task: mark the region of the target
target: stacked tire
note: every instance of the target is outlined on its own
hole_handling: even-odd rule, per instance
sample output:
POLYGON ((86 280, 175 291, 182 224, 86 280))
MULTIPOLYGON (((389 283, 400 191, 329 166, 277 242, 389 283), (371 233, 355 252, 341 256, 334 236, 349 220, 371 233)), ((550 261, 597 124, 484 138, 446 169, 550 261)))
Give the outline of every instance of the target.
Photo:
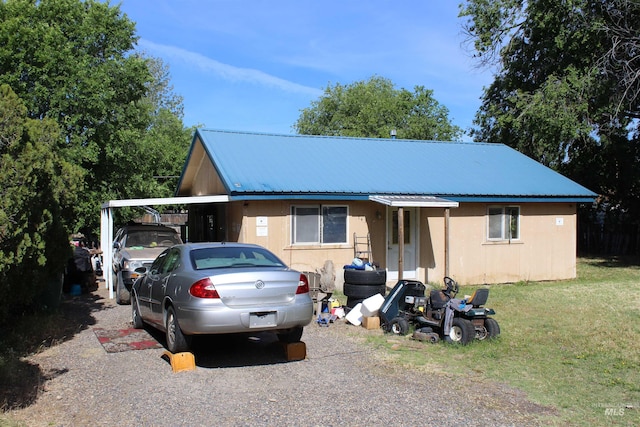
POLYGON ((347 307, 352 308, 365 299, 380 293, 383 297, 386 293, 386 270, 368 270, 344 269, 344 287, 343 292, 347 299, 347 307))

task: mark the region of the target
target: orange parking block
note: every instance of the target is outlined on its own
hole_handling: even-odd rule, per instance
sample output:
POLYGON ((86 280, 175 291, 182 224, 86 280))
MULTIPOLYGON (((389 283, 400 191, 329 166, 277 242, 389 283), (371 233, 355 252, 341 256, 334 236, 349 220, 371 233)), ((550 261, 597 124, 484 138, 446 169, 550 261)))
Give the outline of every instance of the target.
POLYGON ((168 358, 174 372, 179 372, 189 370, 195 370, 195 359, 193 354, 189 352, 173 353, 166 351, 162 354, 168 358))

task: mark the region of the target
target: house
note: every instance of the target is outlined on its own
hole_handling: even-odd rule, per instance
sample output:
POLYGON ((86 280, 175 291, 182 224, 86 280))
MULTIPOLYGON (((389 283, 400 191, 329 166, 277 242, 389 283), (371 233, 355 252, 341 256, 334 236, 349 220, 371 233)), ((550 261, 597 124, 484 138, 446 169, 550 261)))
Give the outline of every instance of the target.
POLYGON ((190 205, 187 239, 191 241, 224 240, 256 243, 269 248, 293 268, 303 271, 316 271, 327 260, 332 260, 338 269, 359 255, 387 270, 387 280, 392 283, 401 278, 440 283, 446 274, 465 284, 569 279, 576 277, 577 206, 582 203, 592 203, 597 194, 505 145, 492 143, 452 142, 267 134, 197 129, 176 192, 177 197, 227 196, 221 202, 190 205))

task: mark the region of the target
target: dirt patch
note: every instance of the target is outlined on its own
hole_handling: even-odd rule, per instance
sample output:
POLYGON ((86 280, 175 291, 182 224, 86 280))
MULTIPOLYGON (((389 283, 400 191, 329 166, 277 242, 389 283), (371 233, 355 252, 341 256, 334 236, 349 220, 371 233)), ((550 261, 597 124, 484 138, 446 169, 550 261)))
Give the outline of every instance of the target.
POLYGON ((75 297, 65 294, 58 310, 52 313, 44 313, 18 319, 3 332, 3 351, 0 357, 1 368, 0 373, 0 410, 5 411, 13 409, 26 407, 35 402, 39 395, 44 390, 46 382, 65 372, 55 369, 43 370, 39 365, 29 360, 34 355, 72 339, 83 330, 96 323, 93 313, 106 308, 107 306, 100 295, 90 293, 75 297))

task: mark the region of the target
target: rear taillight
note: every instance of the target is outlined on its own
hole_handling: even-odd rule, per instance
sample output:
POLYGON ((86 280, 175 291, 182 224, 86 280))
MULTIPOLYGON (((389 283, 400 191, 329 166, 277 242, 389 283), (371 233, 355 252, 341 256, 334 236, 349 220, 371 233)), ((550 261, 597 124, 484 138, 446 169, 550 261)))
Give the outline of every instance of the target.
POLYGON ((205 278, 196 282, 190 287, 189 291, 192 296, 200 298, 212 298, 219 299, 220 297, 215 287, 209 278, 205 278))
POLYGON ((309 293, 309 285, 308 280, 305 274, 300 274, 300 277, 298 286, 296 290, 296 294, 300 294, 309 293))

